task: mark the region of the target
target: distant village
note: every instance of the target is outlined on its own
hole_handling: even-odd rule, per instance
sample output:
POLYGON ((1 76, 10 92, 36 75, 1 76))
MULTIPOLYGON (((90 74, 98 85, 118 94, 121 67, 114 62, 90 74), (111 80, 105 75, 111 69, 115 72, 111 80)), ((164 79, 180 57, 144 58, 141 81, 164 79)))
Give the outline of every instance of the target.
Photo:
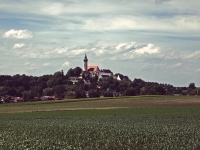
POLYGON ((117 79, 119 81, 123 81, 128 82, 130 83, 131 81, 128 76, 122 76, 119 74, 115 75, 114 76, 112 71, 108 69, 99 69, 99 67, 97 66, 88 66, 88 59, 85 53, 84 62, 84 69, 81 73, 79 77, 71 78, 70 79, 73 83, 74 84, 81 80, 85 81, 84 82, 84 84, 88 84, 89 85, 91 84, 90 79, 94 77, 97 77, 98 79, 98 81, 103 80, 105 80, 109 78, 110 77, 114 78, 112 79, 117 79))
POLYGON ((199 95, 199 89, 195 87, 195 83, 190 83, 188 87, 174 87, 168 84, 161 84, 154 82, 146 82, 141 79, 134 79, 132 82, 129 77, 122 74, 118 73, 114 75, 110 69, 101 69, 95 65, 88 65, 88 59, 86 53, 83 60, 83 70, 79 67, 69 69, 65 76, 63 70, 57 72, 52 75, 44 75, 40 77, 21 75, 18 74, 13 76, 4 75, 0 75, 0 103, 11 103, 31 101, 60 100, 70 98, 84 98, 103 97, 124 96, 147 95, 173 95, 177 96, 182 95, 199 95))

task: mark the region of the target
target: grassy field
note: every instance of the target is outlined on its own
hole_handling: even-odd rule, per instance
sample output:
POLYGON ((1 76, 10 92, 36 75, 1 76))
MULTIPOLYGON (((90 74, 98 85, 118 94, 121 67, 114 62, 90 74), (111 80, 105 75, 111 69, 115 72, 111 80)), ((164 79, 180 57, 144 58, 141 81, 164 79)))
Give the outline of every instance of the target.
POLYGON ((126 108, 144 108, 155 107, 159 109, 159 108, 166 107, 177 107, 181 106, 185 107, 194 106, 200 106, 200 97, 196 96, 143 96, 138 96, 136 97, 123 97, 111 98, 107 98, 99 99, 101 98, 91 99, 72 99, 52 101, 29 102, 23 103, 18 103, 4 104, 0 105, 0 114, 3 113, 15 113, 45 111, 71 110, 92 109, 105 109, 126 108))
POLYGON ((59 101, 31 102, 27 103, 5 104, 0 105, 0 149, 4 150, 15 149, 27 149, 31 150, 38 149, 91 149, 129 149, 140 150, 147 149, 168 150, 175 149, 192 150, 200 149, 200 97, 194 96, 193 97, 187 96, 180 97, 168 96, 147 96, 143 97, 129 97, 117 98, 95 99, 71 99, 59 101))

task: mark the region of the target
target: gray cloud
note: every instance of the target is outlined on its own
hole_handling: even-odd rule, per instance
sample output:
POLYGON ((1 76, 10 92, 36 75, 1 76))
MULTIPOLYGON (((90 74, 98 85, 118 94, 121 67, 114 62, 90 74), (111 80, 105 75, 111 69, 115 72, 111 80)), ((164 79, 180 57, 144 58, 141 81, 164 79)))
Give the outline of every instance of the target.
POLYGON ((162 4, 160 3, 171 1, 169 0, 155 0, 156 5, 157 4, 162 4))

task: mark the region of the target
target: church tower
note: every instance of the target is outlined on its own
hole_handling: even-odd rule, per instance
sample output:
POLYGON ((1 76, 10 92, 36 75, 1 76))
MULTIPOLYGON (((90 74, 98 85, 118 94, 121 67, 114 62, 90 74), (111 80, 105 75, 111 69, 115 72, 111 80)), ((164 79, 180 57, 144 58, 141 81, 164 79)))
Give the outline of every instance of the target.
POLYGON ((88 60, 86 55, 85 53, 84 64, 84 71, 87 71, 88 69, 88 60))

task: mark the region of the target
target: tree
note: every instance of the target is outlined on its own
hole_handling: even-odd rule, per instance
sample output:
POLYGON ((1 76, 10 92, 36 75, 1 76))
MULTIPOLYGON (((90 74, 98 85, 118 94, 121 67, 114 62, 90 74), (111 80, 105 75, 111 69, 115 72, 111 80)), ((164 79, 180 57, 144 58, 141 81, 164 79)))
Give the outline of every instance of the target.
POLYGON ((195 89, 196 87, 195 88, 195 83, 190 83, 189 86, 190 89, 195 89))
POLYGON ((67 80, 63 80, 63 84, 66 85, 73 85, 73 82, 69 80, 65 79, 67 80))
POLYGON ((114 84, 110 84, 109 86, 109 90, 114 90, 115 89, 115 85, 114 84))
POLYGON ((54 73, 54 78, 58 78, 63 76, 61 71, 58 71, 54 73))
POLYGON ((13 86, 12 88, 9 88, 8 93, 8 95, 15 96, 16 96, 17 91, 16 90, 13 86))
POLYGON ((137 79, 135 78, 131 84, 130 86, 135 88, 136 87, 140 88, 139 89, 145 86, 145 81, 144 81, 141 79, 137 79))
POLYGON ((107 80, 108 84, 112 84, 113 82, 113 77, 110 76, 107 80))
POLYGON ((136 95, 136 91, 133 87, 129 87, 131 88, 127 88, 124 92, 124 95, 129 96, 135 96, 136 95))
POLYGON ((80 75, 82 71, 83 70, 79 67, 75 67, 77 68, 74 68, 73 73, 74 71, 74 75, 77 77, 80 76, 80 75))
POLYGON ((116 89, 119 85, 119 81, 115 79, 114 78, 113 83, 116 89))
POLYGON ((65 95, 65 98, 73 98, 75 95, 76 94, 72 91, 67 91, 65 95))
POLYGON ((83 85, 84 83, 83 79, 80 79, 77 84, 79 85, 83 85))
POLYGON ((42 96, 43 90, 43 88, 39 86, 32 86, 30 89, 31 94, 35 96, 33 97, 37 96, 38 97, 42 96))
POLYGON ((76 90, 75 93, 75 98, 86 98, 86 96, 85 91, 81 90, 76 90))
POLYGON ((156 95, 164 95, 165 94, 165 90, 164 89, 161 85, 158 85, 154 87, 154 89, 156 93, 156 95))
POLYGON ((85 90, 83 91, 88 91, 89 89, 89 85, 88 84, 84 84, 83 89, 85 90))
POLYGON ((106 91, 101 94, 102 95, 105 97, 113 97, 113 92, 111 91, 106 91))
POLYGON ((197 93, 197 89, 194 89, 190 91, 189 94, 190 95, 196 95, 197 93))
POLYGON ((65 97, 64 96, 66 91, 65 86, 61 85, 58 85, 53 88, 54 89, 54 93, 56 97, 61 98, 65 97))
POLYGON ((71 68, 70 68, 67 73, 68 78, 69 77, 73 77, 74 75, 74 70, 71 68))
POLYGON ((25 101, 29 101, 34 99, 34 94, 30 91, 24 91, 22 95, 23 95, 24 102, 25 101))
POLYGON ((96 83, 98 80, 98 76, 96 74, 95 76, 91 78, 91 83, 96 83))
POLYGON ((25 102, 28 101, 28 93, 29 92, 25 91, 22 93, 23 97, 23 98, 25 102))
POLYGON ((48 88, 52 88, 54 85, 55 79, 51 78, 53 79, 49 79, 47 82, 47 86, 48 88))
POLYGON ((90 90, 89 92, 89 96, 90 98, 99 97, 100 96, 98 92, 94 90, 90 90))
POLYGON ((1 86, 0 89, 0 95, 6 95, 5 90, 3 86, 1 86))
POLYGON ((44 89, 43 90, 43 96, 53 96, 54 95, 54 91, 53 88, 46 88, 44 89))
POLYGON ((121 92, 122 91, 123 92, 124 91, 128 88, 128 84, 125 82, 120 82, 119 86, 118 86, 121 92))
POLYGON ((29 81, 29 85, 30 87, 33 86, 37 86, 38 84, 37 80, 33 79, 29 81))
POLYGON ((47 86, 47 85, 45 81, 38 81, 38 86, 41 86, 43 89, 48 87, 47 86))
POLYGON ((62 85, 63 82, 62 77, 59 77, 55 79, 54 86, 61 85, 62 85))
POLYGON ((24 88, 25 87, 21 86, 17 88, 16 91, 16 96, 21 97, 24 95, 22 93, 24 92, 24 88))

